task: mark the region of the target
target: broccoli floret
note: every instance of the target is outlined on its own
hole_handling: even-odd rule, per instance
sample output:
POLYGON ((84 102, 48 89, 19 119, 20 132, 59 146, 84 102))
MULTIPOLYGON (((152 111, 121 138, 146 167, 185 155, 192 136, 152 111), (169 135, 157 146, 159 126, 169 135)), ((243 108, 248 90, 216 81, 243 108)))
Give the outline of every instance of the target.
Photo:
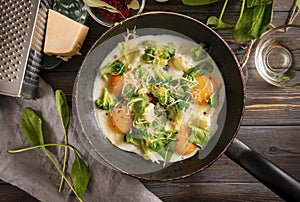
POLYGON ((142 136, 134 134, 126 134, 124 137, 124 141, 132 144, 139 148, 146 156, 152 151, 154 151, 161 155, 164 159, 166 164, 167 163, 169 162, 175 150, 177 142, 176 138, 177 134, 176 132, 167 130, 163 130, 156 134, 157 135, 151 137, 147 136, 142 136))
POLYGON ((111 75, 109 74, 116 75, 123 75, 125 72, 125 67, 124 63, 119 60, 116 60, 106 66, 102 68, 101 69, 100 71, 102 76, 107 79, 107 75, 111 75))
POLYGON ((115 101, 113 97, 109 93, 107 88, 105 87, 102 92, 102 93, 98 99, 96 99, 95 103, 96 105, 99 109, 108 110, 114 106, 115 105, 115 101))
POLYGON ((141 56, 142 60, 146 61, 146 63, 151 64, 161 65, 163 66, 167 65, 169 59, 175 55, 175 47, 173 43, 169 43, 165 46, 156 42, 150 41, 148 41, 143 44, 145 47, 144 54, 141 56))
POLYGON ((162 130, 156 135, 148 139, 148 147, 152 150, 156 152, 161 155, 164 159, 165 163, 168 163, 170 160, 176 148, 177 142, 177 133, 173 131, 167 130, 162 130))
POLYGON ((150 152, 149 148, 146 143, 146 140, 141 138, 137 138, 132 136, 128 134, 127 133, 124 137, 124 141, 128 143, 130 143, 141 149, 141 150, 145 155, 149 153, 150 152))
POLYGON ((168 90, 168 89, 161 85, 156 85, 152 87, 151 92, 156 99, 157 99, 159 104, 164 107, 168 106, 168 105, 173 102, 171 101, 173 100, 171 94, 168 90))
POLYGON ((184 77, 190 80, 193 80, 196 76, 200 76, 205 74, 210 73, 213 71, 213 65, 209 62, 203 62, 191 68, 184 72, 183 78, 184 77))
POLYGON ((174 55, 175 57, 175 50, 176 52, 175 45, 172 43, 168 43, 166 47, 165 45, 165 49, 164 56, 162 56, 166 59, 169 59, 173 57, 174 55))
POLYGON ((168 110, 168 118, 173 121, 175 122, 181 119, 182 118, 182 114, 183 106, 181 106, 181 103, 177 102, 178 103, 169 106, 167 110, 168 110))
POLYGON ((145 53, 140 57, 145 61, 147 62, 145 63, 152 64, 155 58, 155 49, 153 48, 147 48, 146 50, 145 48, 145 53))
POLYGON ((152 150, 157 152, 163 149, 165 149, 168 144, 172 141, 176 140, 176 132, 168 130, 162 130, 156 135, 150 138, 149 145, 149 146, 152 150))
POLYGON ((150 125, 149 121, 146 120, 144 115, 145 113, 146 108, 149 106, 148 98, 141 94, 136 94, 131 97, 129 102, 128 105, 129 106, 131 111, 134 115, 134 126, 135 128, 140 130, 144 130, 150 125))

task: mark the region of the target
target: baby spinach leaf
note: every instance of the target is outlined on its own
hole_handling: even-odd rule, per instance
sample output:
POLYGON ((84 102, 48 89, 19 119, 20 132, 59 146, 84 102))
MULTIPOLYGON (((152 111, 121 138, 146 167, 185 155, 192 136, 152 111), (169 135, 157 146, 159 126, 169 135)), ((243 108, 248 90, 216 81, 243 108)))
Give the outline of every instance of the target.
POLYGON ((189 126, 190 130, 191 131, 189 136, 188 139, 189 142, 194 144, 201 148, 204 147, 208 140, 210 135, 209 132, 203 129, 193 126, 189 126))
POLYGON ((205 58, 207 54, 206 55, 207 46, 206 44, 201 42, 202 43, 200 43, 196 46, 191 49, 192 56, 193 60, 197 62, 197 61, 201 61, 200 60, 205 58))
POLYGON ((214 16, 209 17, 206 24, 214 29, 233 29, 234 27, 234 25, 231 25, 222 21, 222 18, 225 12, 225 10, 227 6, 228 0, 225 0, 224 4, 223 5, 222 10, 220 14, 219 18, 218 18, 214 16))
MULTIPOLYGON (((70 112, 69 114, 69 109, 66 97, 63 91, 61 90, 57 90, 55 91, 56 101, 56 107, 60 117, 61 122, 64 128, 64 136, 65 144, 68 144, 67 129, 67 125, 68 127, 70 112)), ((65 147, 64 159, 63 163, 63 167, 62 172, 65 173, 67 166, 68 149, 66 148, 65 147)), ((58 191, 60 192, 62 189, 64 180, 62 176, 58 191)))
POLYGON ((33 146, 42 145, 44 144, 44 140, 42 128, 42 119, 30 108, 25 108, 23 113, 22 122, 22 130, 24 134, 29 141, 33 146))
POLYGON ((189 79, 189 80, 193 80, 196 76, 204 75, 208 73, 211 73, 213 70, 213 66, 210 62, 204 61, 206 62, 203 62, 191 68, 184 72, 183 77, 189 79))
POLYGON ((134 135, 130 134, 131 135, 127 134, 126 134, 124 137, 124 141, 128 143, 130 143, 134 145, 140 149, 143 153, 144 154, 148 154, 150 152, 149 147, 148 147, 145 139, 143 139, 144 134, 143 133, 140 137, 140 134, 132 134, 134 135))
POLYGON ((64 127, 65 131, 67 130, 67 126, 69 122, 70 112, 69 114, 69 109, 66 97, 63 91, 61 90, 56 90, 55 94, 56 96, 56 104, 57 110, 59 114, 62 124, 64 127))
POLYGON ((173 155, 177 145, 177 141, 173 140, 175 141, 171 141, 167 146, 167 147, 160 149, 162 150, 157 151, 164 159, 164 163, 167 164, 169 163, 173 155))
POLYGON ((271 4, 273 1, 271 0, 247 0, 246 4, 247 8, 250 8, 254 6, 258 6, 271 4))
POLYGON ((210 16, 212 17, 209 17, 206 24, 214 29, 233 29, 234 27, 235 26, 224 22, 220 19, 215 16, 210 16))
POLYGON ((206 5, 218 2, 220 0, 182 0, 183 4, 187 5, 194 6, 206 5))
POLYGON ((219 88, 214 92, 213 93, 210 97, 208 101, 208 104, 215 108, 217 108, 219 105, 219 96, 220 88, 219 88))
POLYGON ((90 171, 85 163, 79 156, 75 150, 74 152, 75 157, 71 170, 71 177, 75 190, 78 195, 78 196, 82 197, 87 188, 91 174, 90 171))
POLYGON ((239 19, 233 31, 233 36, 236 41, 246 41, 259 38, 266 30, 270 23, 271 23, 273 14, 273 5, 272 1, 268 0, 254 1, 247 1, 247 6, 245 6, 245 1, 247 0, 244 0, 239 19))

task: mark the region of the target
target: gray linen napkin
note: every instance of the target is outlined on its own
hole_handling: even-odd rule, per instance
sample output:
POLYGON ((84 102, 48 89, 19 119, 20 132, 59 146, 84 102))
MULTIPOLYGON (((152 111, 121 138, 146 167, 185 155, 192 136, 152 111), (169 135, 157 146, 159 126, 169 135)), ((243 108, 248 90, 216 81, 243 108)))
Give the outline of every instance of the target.
MULTIPOLYGON (((1 179, 22 189, 38 199, 42 201, 76 201, 76 197, 70 190, 65 182, 62 192, 57 192, 60 181, 60 175, 44 153, 38 149, 15 154, 11 154, 6 151, 13 149, 18 149, 30 146, 30 144, 26 139, 22 132, 21 123, 24 107, 31 107, 43 120, 43 127, 45 143, 63 143, 63 130, 55 104, 55 97, 53 88, 40 78, 37 99, 33 100, 27 100, 0 95, 0 177, 1 179)), ((108 168, 104 166, 91 157, 83 147, 76 133, 72 119, 68 130, 69 144, 76 147, 87 164, 91 172, 91 177, 88 188, 83 197, 83 201, 160 201, 155 195, 145 188, 141 182, 137 179, 108 168)), ((53 147, 49 149, 58 162, 62 165, 64 148, 60 147, 53 147)), ((68 170, 69 172, 73 159, 73 154, 69 151, 69 161, 68 170)))

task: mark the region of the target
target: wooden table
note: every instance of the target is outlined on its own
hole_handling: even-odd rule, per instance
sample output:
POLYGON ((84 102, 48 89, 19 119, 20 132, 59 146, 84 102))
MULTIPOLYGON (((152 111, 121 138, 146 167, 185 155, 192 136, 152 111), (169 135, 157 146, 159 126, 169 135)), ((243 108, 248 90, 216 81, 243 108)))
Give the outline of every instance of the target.
MULTIPOLYGON (((271 86, 264 81, 258 74, 254 65, 254 53, 253 49, 247 64, 248 72, 248 78, 246 92, 246 107, 243 121, 238 136, 238 138, 258 152, 262 154, 300 181, 300 88, 286 89, 271 86)), ((207 169, 199 173, 184 179, 166 182, 146 181, 142 181, 145 186, 164 201, 282 201, 279 197, 273 193, 240 167, 224 155, 207 169)), ((41 70, 41 76, 52 85, 54 89, 62 89, 67 95, 71 104, 73 84, 78 70, 88 50, 101 34, 108 29, 98 24, 91 17, 86 25, 90 27, 89 33, 81 51, 83 55, 75 57, 68 62, 61 65, 55 69, 45 71, 41 70)), ((158 3, 153 0, 147 0, 145 11, 159 10, 166 11, 173 11, 188 15, 205 22, 208 16, 214 15, 218 16, 222 6, 223 1, 213 5, 197 7, 191 7, 183 5, 180 0, 171 0, 166 3, 158 3)), ((35 201, 37 200, 23 191, 0 180, 0 201, 35 201)), ((293 3, 292 0, 275 1, 273 23, 276 26, 284 24, 286 20, 293 3)), ((239 16, 240 1, 230 1, 223 20, 233 24, 239 16)), ((222 37, 224 37, 235 52, 240 60, 245 52, 243 44, 234 43, 230 31, 218 31, 222 37)), ((296 23, 300 24, 300 16, 296 19, 296 23)))

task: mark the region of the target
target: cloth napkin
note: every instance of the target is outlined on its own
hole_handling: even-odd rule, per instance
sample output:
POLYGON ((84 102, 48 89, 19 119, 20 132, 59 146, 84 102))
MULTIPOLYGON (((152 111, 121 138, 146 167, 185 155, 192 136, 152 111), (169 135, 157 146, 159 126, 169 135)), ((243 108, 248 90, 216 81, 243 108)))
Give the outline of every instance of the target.
MULTIPOLYGON (((57 192, 60 182, 60 175, 49 159, 42 150, 38 149, 13 154, 6 152, 9 150, 18 149, 30 146, 30 144, 27 140, 22 132, 21 123, 24 107, 31 107, 43 120, 43 128, 45 143, 64 143, 63 129, 55 104, 55 95, 52 87, 40 78, 37 95, 37 99, 28 100, 0 95, 0 179, 16 186, 42 201, 77 201, 76 197, 65 182, 62 192, 57 192)), ((86 193, 82 196, 83 201, 147 201, 152 202, 161 201, 155 195, 145 188, 141 182, 135 178, 121 173, 115 170, 107 168, 97 161, 85 150, 78 137, 72 119, 71 119, 68 130, 69 144, 77 148, 80 154, 88 166, 91 172, 91 177, 86 193)), ((51 147, 49 150, 59 164, 62 165, 64 153, 64 147, 51 147)), ((74 158, 73 154, 69 152, 68 168, 67 173, 69 174, 71 164, 74 158)))

